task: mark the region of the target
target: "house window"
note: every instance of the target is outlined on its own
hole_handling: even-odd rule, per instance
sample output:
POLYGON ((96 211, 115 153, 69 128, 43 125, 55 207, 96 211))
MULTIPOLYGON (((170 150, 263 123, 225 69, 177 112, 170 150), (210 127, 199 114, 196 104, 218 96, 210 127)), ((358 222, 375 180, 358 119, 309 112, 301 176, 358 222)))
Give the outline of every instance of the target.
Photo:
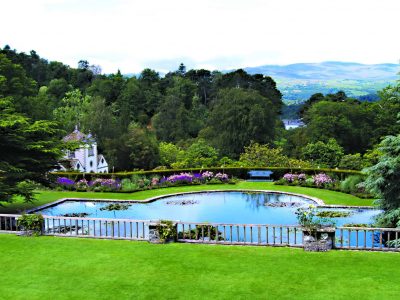
POLYGON ((104 159, 102 157, 101 163, 104 164, 104 159))
POLYGON ((93 167, 93 161, 90 161, 90 167, 93 167))
POLYGON ((88 150, 88 156, 94 156, 94 148, 92 145, 88 150))
POLYGON ((80 165, 78 163, 76 167, 77 167, 78 170, 80 167, 80 165))

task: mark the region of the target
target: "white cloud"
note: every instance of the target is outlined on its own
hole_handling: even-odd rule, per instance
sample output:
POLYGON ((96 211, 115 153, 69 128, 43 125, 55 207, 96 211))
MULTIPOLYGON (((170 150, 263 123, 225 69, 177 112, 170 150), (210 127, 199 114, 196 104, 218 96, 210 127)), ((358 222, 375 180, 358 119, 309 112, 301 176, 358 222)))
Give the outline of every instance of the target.
POLYGON ((400 0, 367 0, 363 1, 347 0, 326 1, 316 0, 245 0, 203 0, 199 1, 181 0, 153 0, 139 1, 117 0, 112 1, 76 0, 19 0, 7 1, 0 0, 1 7, 0 18, 3 24, 0 28, 0 45, 8 44, 20 51, 36 50, 42 57, 63 62, 75 66, 80 59, 86 59, 91 63, 100 64, 105 72, 114 72, 119 68, 125 73, 138 72, 145 67, 160 69, 177 67, 182 60, 190 67, 206 67, 210 69, 232 68, 268 64, 285 64, 299 62, 315 62, 329 60, 357 61, 366 63, 397 62, 400 57, 400 42, 398 38, 398 14, 400 10, 400 0))

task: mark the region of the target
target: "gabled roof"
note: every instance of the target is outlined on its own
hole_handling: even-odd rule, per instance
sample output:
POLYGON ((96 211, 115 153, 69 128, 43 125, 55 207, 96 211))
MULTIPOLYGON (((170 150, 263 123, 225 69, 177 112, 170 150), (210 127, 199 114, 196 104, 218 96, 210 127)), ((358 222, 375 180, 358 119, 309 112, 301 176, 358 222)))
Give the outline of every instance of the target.
POLYGON ((101 160, 104 159, 104 161, 107 165, 107 162, 102 154, 98 154, 97 159, 97 165, 100 165, 101 160))
POLYGON ((75 126, 75 127, 74 131, 63 138, 63 141, 66 142, 74 141, 79 142, 94 142, 95 140, 91 133, 87 134, 87 135, 83 133, 78 130, 78 126, 75 126))

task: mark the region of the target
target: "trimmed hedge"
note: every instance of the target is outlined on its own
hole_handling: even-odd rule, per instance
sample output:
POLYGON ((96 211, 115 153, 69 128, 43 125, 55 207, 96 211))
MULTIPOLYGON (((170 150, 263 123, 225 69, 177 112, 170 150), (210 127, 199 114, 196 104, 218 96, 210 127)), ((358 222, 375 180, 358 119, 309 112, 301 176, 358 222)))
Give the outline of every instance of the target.
POLYGON ((178 169, 156 170, 126 172, 108 173, 91 173, 69 172, 52 172, 51 175, 62 177, 67 177, 71 179, 77 180, 85 178, 86 180, 90 180, 93 178, 119 178, 117 179, 129 178, 133 175, 146 176, 167 176, 184 172, 192 172, 211 171, 215 173, 221 172, 237 178, 244 179, 248 179, 248 172, 252 170, 273 170, 272 179, 277 180, 281 178, 286 173, 304 173, 310 175, 321 173, 325 173, 334 177, 338 177, 342 180, 350 175, 363 175, 362 171, 350 170, 331 169, 319 168, 298 168, 276 167, 223 167, 225 168, 217 167, 211 167, 209 168, 198 168, 178 169))

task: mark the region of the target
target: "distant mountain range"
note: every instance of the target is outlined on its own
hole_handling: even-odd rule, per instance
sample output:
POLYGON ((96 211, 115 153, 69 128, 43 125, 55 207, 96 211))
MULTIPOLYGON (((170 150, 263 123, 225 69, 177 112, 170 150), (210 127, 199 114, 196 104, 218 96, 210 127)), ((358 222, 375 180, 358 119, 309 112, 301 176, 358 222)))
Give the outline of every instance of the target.
POLYGON ((341 62, 329 61, 331 62, 313 63, 299 63, 288 65, 267 65, 255 67, 244 68, 249 74, 262 74, 270 76, 276 81, 279 89, 282 92, 284 101, 288 104, 300 103, 306 100, 314 93, 335 93, 340 90, 345 91, 348 96, 359 98, 362 100, 372 101, 377 99, 377 92, 383 88, 399 79, 400 66, 396 64, 364 64, 349 62, 341 62))
POLYGON ((398 78, 397 74, 400 70, 399 64, 391 64, 387 63, 383 64, 364 64, 349 62, 345 62, 327 61, 329 62, 315 63, 299 63, 287 65, 267 65, 256 67, 245 68, 246 71, 251 74, 258 74, 256 73, 267 75, 277 79, 313 80, 388 80, 390 81, 398 78))

